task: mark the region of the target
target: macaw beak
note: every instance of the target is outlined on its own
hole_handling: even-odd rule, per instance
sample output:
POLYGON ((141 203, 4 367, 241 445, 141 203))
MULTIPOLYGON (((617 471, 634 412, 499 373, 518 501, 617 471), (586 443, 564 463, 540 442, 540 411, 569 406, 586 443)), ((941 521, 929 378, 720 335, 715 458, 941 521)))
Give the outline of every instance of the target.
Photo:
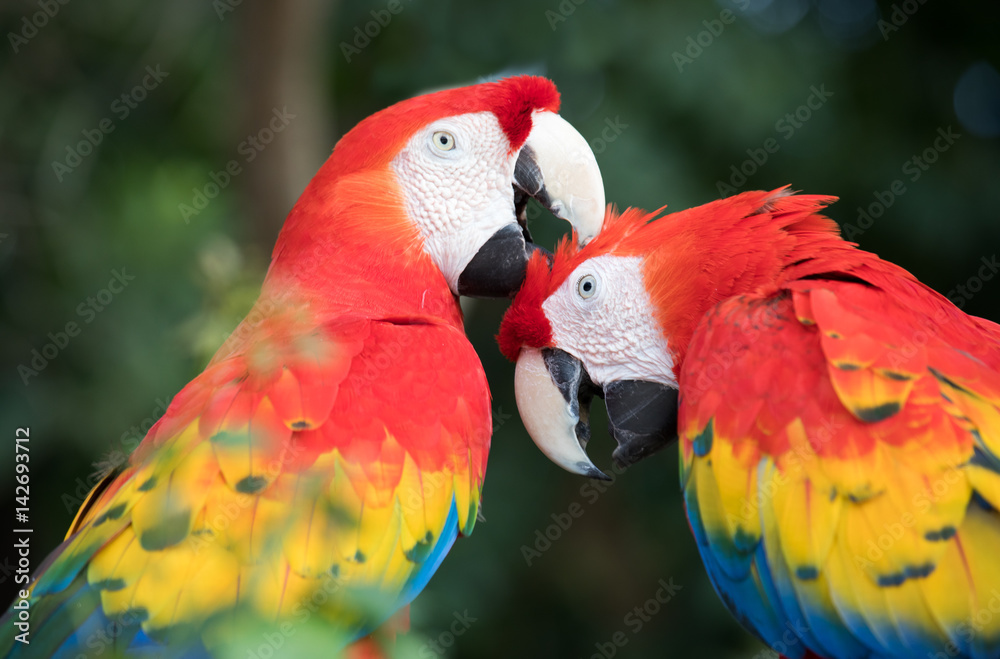
POLYGON ((458 294, 472 297, 513 297, 523 282, 528 261, 535 251, 547 251, 533 243, 527 227, 525 211, 529 198, 534 198, 557 217, 568 221, 576 232, 581 246, 600 233, 604 221, 605 201, 602 177, 594 155, 584 137, 564 119, 555 113, 543 111, 533 115, 533 127, 516 160, 512 182, 515 218, 486 241, 463 270, 457 281, 458 294))
POLYGON ((641 380, 612 381, 601 387, 594 384, 580 360, 566 352, 555 348, 540 349, 524 347, 518 357, 515 374, 515 392, 519 413, 531 438, 543 453, 557 465, 572 473, 607 480, 607 476, 592 463, 584 450, 590 437, 589 406, 595 396, 604 398, 609 419, 609 432, 618 444, 612 456, 616 465, 626 467, 639 461, 677 440, 678 391, 661 383, 641 380))

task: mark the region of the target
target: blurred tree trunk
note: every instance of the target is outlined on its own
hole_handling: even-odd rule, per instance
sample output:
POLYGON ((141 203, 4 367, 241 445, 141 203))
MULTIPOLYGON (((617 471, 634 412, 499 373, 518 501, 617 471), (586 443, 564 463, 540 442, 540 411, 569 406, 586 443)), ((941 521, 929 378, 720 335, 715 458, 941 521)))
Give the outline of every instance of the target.
POLYGON ((240 140, 266 129, 277 111, 294 115, 245 169, 240 181, 245 215, 252 226, 251 237, 268 252, 280 227, 295 201, 333 148, 333 108, 330 99, 331 79, 328 46, 335 0, 289 0, 282 1, 246 2, 234 17, 241 21, 239 29, 238 66, 242 113, 240 117, 240 140))

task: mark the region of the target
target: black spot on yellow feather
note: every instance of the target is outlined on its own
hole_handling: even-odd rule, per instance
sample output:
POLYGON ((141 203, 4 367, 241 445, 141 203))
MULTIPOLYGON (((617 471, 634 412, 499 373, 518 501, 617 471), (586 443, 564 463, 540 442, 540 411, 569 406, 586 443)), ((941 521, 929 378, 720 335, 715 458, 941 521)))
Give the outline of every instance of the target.
POLYGON ((857 504, 863 503, 883 494, 885 490, 873 491, 871 487, 870 483, 847 495, 850 502, 857 504))
POLYGON ((901 407, 899 402, 892 401, 874 407, 862 408, 855 408, 853 411, 860 420, 870 423, 882 421, 891 417, 900 411, 901 407))
POLYGON ((126 585, 124 579, 118 578, 110 578, 94 582, 93 587, 99 590, 112 591, 118 591, 124 589, 126 585))
POLYGON ((922 565, 914 566, 907 566, 904 571, 907 578, 923 578, 929 576, 934 570, 936 566, 931 561, 922 565))
POLYGON ((242 479, 236 484, 235 488, 238 492, 246 494, 255 494, 263 490, 268 484, 268 480, 264 477, 251 475, 242 479))
POLYGON ((415 563, 423 563, 430 554, 433 548, 433 534, 428 530, 424 538, 419 541, 410 549, 404 552, 407 559, 415 563))
POLYGON ((140 544, 146 551, 158 551, 173 546, 188 536, 191 516, 189 510, 162 518, 157 525, 145 530, 140 536, 140 544))
POLYGON ((908 381, 913 379, 913 376, 907 374, 886 370, 879 371, 880 375, 892 380, 899 381, 908 381))
POLYGON ((119 519, 124 512, 126 507, 124 503, 122 503, 114 506, 97 517, 94 522, 95 527, 109 520, 119 519))
POLYGON ((955 535, 956 529, 950 525, 941 528, 939 531, 929 531, 925 533, 925 538, 929 541, 935 542, 948 540, 955 535))
POLYGON ((304 420, 297 420, 290 425, 293 430, 303 430, 310 429, 311 425, 308 421, 304 420))
POLYGON ((145 492, 150 490, 154 488, 157 482, 157 478, 155 476, 151 476, 138 487, 138 491, 145 492))
POLYGON ((123 621, 127 621, 129 625, 144 622, 149 619, 149 615, 148 610, 142 607, 135 607, 137 608, 128 609, 119 616, 119 620, 123 621))
POLYGON ((363 553, 359 550, 357 550, 354 557, 355 562, 359 563, 363 563, 366 561, 366 557, 364 553, 363 553))
POLYGON ((906 580, 906 575, 902 573, 894 573, 896 574, 884 575, 879 576, 877 582, 880 587, 897 587, 903 584, 906 580))
POLYGON ((801 580, 806 581, 811 581, 817 579, 819 575, 818 569, 814 566, 801 566, 796 569, 796 577, 801 580))

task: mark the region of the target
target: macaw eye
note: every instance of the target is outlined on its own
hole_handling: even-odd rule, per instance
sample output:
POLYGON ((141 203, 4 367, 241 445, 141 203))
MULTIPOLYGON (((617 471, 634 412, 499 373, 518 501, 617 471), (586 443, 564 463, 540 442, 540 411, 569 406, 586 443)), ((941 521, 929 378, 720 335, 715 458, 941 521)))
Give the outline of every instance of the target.
POLYGON ((577 284, 577 291, 581 298, 588 299, 592 297, 597 292, 597 279, 592 275, 585 275, 580 278, 577 284))
POLYGON ((432 136, 432 142, 436 148, 442 151, 450 151, 454 149, 456 144, 454 136, 450 132, 444 131, 435 131, 432 136))

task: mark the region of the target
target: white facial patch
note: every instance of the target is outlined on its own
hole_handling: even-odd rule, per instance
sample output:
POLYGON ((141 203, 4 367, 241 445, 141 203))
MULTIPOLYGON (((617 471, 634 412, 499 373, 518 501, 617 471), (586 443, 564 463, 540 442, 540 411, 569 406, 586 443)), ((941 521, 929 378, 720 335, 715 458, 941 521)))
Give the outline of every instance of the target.
POLYGON ((657 382, 677 388, 673 359, 666 340, 659 325, 643 279, 641 257, 624 257, 602 254, 581 264, 543 304, 542 308, 552 327, 553 344, 580 359, 595 383, 601 385, 617 380, 644 380, 657 382))
POLYGON ((485 242, 501 228, 512 223, 515 218, 512 183, 516 154, 508 154, 509 143, 494 114, 489 111, 455 116, 433 122, 414 135, 392 163, 403 193, 407 211, 418 225, 425 242, 425 250, 439 266, 453 292, 457 292, 458 277, 485 242))

